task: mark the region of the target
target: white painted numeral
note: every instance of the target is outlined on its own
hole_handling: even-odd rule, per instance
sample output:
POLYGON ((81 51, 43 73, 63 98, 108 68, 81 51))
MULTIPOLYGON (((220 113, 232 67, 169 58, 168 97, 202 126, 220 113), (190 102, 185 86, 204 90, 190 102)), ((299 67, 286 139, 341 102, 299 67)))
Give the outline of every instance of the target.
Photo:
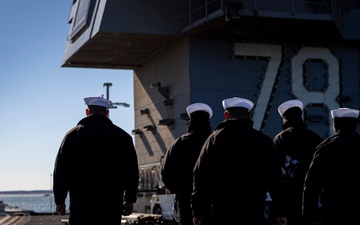
MULTIPOLYGON (((335 101, 340 92, 339 64, 339 62, 337 58, 331 53, 329 49, 325 48, 315 47, 303 47, 293 58, 291 62, 292 76, 292 90, 295 96, 302 101, 305 108, 307 104, 315 103, 322 104, 326 106, 331 109, 338 108, 339 104, 335 101), (311 91, 307 90, 304 84, 303 75, 303 64, 309 59, 321 59, 325 61, 328 65, 328 74, 329 72, 328 80, 328 86, 325 92, 315 91, 311 91)), ((328 131, 332 132, 332 125, 331 121, 329 121, 330 126, 328 131)), ((328 114, 328 119, 330 120, 330 116, 328 114)))
MULTIPOLYGON (((311 103, 322 104, 331 109, 340 107, 335 98, 340 94, 339 61, 327 48, 311 47, 304 47, 291 59, 292 83, 292 91, 294 95, 304 103, 304 107, 311 103), (303 64, 309 59, 323 59, 328 65, 328 83, 329 85, 325 91, 326 92, 310 91, 306 89, 303 78, 303 64)), ((235 43, 235 47, 234 54, 237 56, 250 56, 269 57, 269 62, 258 98, 256 104, 253 117, 254 123, 254 128, 260 130, 266 111, 267 106, 269 102, 272 91, 282 58, 281 45, 242 43, 235 43)), ((329 129, 332 133, 331 122, 329 121, 330 126, 329 129)))
POLYGON ((281 47, 280 45, 261 44, 241 43, 235 43, 235 55, 240 56, 251 56, 268 57, 270 58, 263 82, 261 88, 260 93, 258 97, 254 111, 253 117, 254 123, 254 129, 260 130, 262 122, 264 118, 269 101, 277 74, 279 70, 280 65, 282 56, 281 47))

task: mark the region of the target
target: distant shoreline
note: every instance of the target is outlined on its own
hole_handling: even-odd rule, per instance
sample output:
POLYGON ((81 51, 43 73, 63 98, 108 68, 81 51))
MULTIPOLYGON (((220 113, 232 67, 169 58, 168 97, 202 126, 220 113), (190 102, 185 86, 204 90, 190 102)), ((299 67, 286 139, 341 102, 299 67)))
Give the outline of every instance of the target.
POLYGON ((28 191, 22 190, 18 190, 16 191, 0 191, 0 195, 3 194, 52 194, 52 190, 32 190, 28 191))

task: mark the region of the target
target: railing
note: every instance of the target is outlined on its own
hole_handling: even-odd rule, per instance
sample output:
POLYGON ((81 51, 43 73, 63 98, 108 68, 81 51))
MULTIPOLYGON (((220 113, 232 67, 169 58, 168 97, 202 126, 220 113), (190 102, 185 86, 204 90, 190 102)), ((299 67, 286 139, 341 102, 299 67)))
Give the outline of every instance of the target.
POLYGON ((239 7, 231 10, 241 16, 267 16, 271 14, 272 17, 285 18, 315 19, 322 20, 327 20, 331 19, 339 28, 341 26, 340 19, 340 10, 336 0, 189 0, 189 14, 186 15, 188 22, 188 26, 183 30, 187 30, 197 26, 205 22, 221 16, 226 16, 230 9, 229 6, 232 5, 239 7))
POLYGON ((272 1, 266 0, 244 0, 244 7, 252 8, 255 10, 266 10, 270 11, 289 12, 293 14, 301 13, 310 14, 331 14, 333 8, 336 3, 334 0, 270 0, 272 1))
POLYGON ((224 9, 224 0, 190 0, 189 3, 189 12, 191 12, 189 15, 189 24, 191 24, 204 18, 208 18, 211 14, 219 10, 223 11, 224 9))
POLYGON ((139 190, 142 191, 157 191, 159 187, 159 185, 161 181, 161 171, 160 164, 158 163, 154 164, 151 164, 144 166, 141 167, 139 173, 139 190))

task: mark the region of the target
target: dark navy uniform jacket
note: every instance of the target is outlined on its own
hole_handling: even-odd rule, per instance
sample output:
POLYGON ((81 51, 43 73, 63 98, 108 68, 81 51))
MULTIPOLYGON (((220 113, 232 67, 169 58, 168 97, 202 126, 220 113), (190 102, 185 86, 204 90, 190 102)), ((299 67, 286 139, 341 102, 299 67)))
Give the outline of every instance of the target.
POLYGON ((188 132, 176 139, 169 147, 163 159, 161 175, 162 175, 162 180, 166 188, 172 193, 176 194, 176 197, 180 205, 180 214, 187 218, 188 223, 192 223, 192 215, 190 201, 191 195, 193 188, 192 186, 193 182, 193 168, 203 145, 205 141, 212 131, 209 120, 204 121, 198 121, 188 127, 188 132))
POLYGON ((272 139, 253 128, 253 121, 249 120, 231 119, 220 123, 206 141, 194 169, 194 191, 192 197, 193 215, 198 218, 204 214, 203 209, 206 208, 206 204, 212 204, 213 224, 233 224, 237 220, 242 224, 263 224, 265 200, 267 191, 269 191, 278 215, 283 213, 280 207, 283 200, 281 196, 282 191, 281 172, 281 168, 279 163, 274 154, 272 139))
POLYGON ((288 165, 288 174, 285 175, 285 181, 287 205, 288 215, 298 217, 302 214, 301 210, 304 179, 314 154, 318 145, 324 140, 316 133, 307 128, 306 125, 301 118, 286 121, 282 126, 283 130, 273 138, 276 153, 279 154, 281 164, 285 167, 286 163, 291 164, 296 163, 296 165, 288 165), (290 158, 296 161, 287 162, 285 161, 290 158))
POLYGON ((326 140, 318 147, 305 180, 304 194, 303 199, 303 214, 307 217, 311 217, 315 214, 318 201, 318 197, 322 192, 322 205, 324 225, 343 225, 347 224, 352 225, 360 225, 360 135, 354 130, 343 129, 331 137, 326 140))
POLYGON ((94 114, 84 118, 72 129, 66 134, 62 142, 56 158, 54 172, 53 176, 54 180, 53 189, 56 204, 60 204, 65 203, 65 199, 69 191, 70 207, 71 212, 88 212, 98 213, 102 211, 114 211, 121 215, 123 202, 124 200, 134 203, 136 199, 137 190, 138 186, 139 172, 136 152, 133 143, 132 137, 123 130, 112 123, 110 119, 103 115, 98 115, 94 114))

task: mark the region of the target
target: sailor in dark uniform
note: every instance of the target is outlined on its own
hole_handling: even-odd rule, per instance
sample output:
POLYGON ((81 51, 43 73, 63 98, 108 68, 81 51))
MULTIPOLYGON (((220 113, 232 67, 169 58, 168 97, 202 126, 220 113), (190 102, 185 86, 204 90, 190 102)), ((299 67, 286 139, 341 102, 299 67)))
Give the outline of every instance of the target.
POLYGON ((279 216, 284 216, 283 211, 280 206, 283 206, 282 194, 281 167, 274 153, 272 139, 253 128, 253 123, 250 112, 255 104, 247 99, 235 97, 223 100, 223 104, 225 120, 216 126, 215 130, 206 141, 202 149, 194 169, 194 188, 192 196, 193 221, 195 225, 202 224, 202 219, 204 215, 204 208, 210 202, 212 206, 213 224, 241 224, 262 225, 264 222, 264 210, 267 190, 270 192, 278 217, 278 224, 286 224, 286 218, 279 216))
POLYGON ((323 225, 360 225, 360 134, 356 131, 359 113, 359 110, 347 108, 339 108, 331 111, 331 115, 333 119, 333 126, 334 134, 319 145, 315 154, 308 172, 306 176, 303 197, 303 215, 310 220, 316 215, 316 211, 318 204, 318 199, 321 193, 322 213, 323 225))
POLYGON ((89 97, 84 99, 87 106, 86 113, 86 117, 79 121, 77 125, 66 134, 61 144, 56 158, 53 176, 53 189, 55 200, 57 213, 64 216, 66 212, 65 198, 69 195, 70 205, 69 225, 96 225, 100 224, 113 225, 120 225, 122 216, 130 215, 133 211, 133 205, 136 201, 139 176, 139 172, 136 152, 133 143, 132 137, 122 129, 112 123, 108 117, 109 109, 112 103, 108 100, 101 97, 89 97))
POLYGON ((211 134, 212 130, 209 121, 213 114, 212 109, 207 104, 201 103, 196 103, 189 105, 186 109, 187 113, 190 119, 187 133, 184 134, 175 140, 169 147, 163 159, 161 174, 163 183, 168 190, 176 195, 176 201, 174 206, 178 215, 177 219, 181 225, 193 225, 190 201, 192 191, 193 173, 193 168, 202 147, 207 137, 211 134))
POLYGON ((302 225, 304 224, 302 216, 302 194, 305 175, 308 170, 312 158, 317 146, 321 143, 322 139, 318 134, 307 128, 305 123, 302 118, 303 108, 303 103, 299 100, 294 100, 290 100, 283 103, 278 107, 278 111, 283 120, 282 126, 283 130, 275 136, 273 140, 276 152, 279 154, 280 161, 283 166, 283 177, 285 185, 285 191, 287 203, 286 204, 288 212, 288 225, 302 225))

